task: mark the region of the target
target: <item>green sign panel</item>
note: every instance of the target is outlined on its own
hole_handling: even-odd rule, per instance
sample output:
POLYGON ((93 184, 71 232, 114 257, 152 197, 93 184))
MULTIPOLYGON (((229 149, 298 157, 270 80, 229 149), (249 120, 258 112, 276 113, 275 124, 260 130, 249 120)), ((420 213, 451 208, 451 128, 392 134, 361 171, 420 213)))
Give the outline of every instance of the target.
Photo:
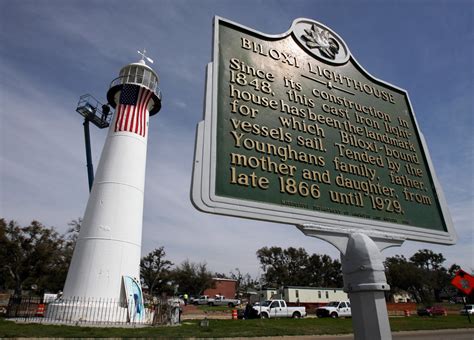
POLYGON ((447 210, 439 196, 436 179, 416 123, 406 91, 372 77, 353 58, 343 40, 325 25, 309 20, 295 20, 289 32, 279 36, 269 36, 221 19, 216 19, 214 60, 208 81, 212 94, 207 96, 206 128, 203 136, 203 147, 209 150, 209 163, 203 158, 200 167, 209 167, 209 198, 206 205, 210 206, 214 200, 217 207, 238 211, 235 205, 242 206, 245 212, 234 214, 255 219, 259 209, 265 210, 266 220, 274 211, 277 216, 303 215, 305 220, 312 221, 310 217, 349 221, 352 225, 402 233, 409 230, 422 235, 424 230, 436 236, 436 242, 452 242, 453 238, 447 210), (252 212, 247 217, 245 211, 252 212))

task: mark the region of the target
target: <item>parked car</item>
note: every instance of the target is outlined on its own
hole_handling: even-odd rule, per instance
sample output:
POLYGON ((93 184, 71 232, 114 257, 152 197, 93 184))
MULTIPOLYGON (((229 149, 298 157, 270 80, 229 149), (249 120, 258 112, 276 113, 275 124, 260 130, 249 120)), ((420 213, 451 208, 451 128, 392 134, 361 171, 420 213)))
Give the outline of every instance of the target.
POLYGON ((465 302, 465 297, 461 297, 457 296, 458 297, 454 297, 449 300, 450 303, 457 304, 464 304, 465 302))
POLYGON ((213 299, 206 295, 203 295, 198 298, 193 300, 192 304, 193 303, 195 305, 207 305, 214 300, 215 299, 213 299))
POLYGON ((330 317, 334 318, 343 317, 351 317, 351 306, 349 301, 334 301, 330 302, 326 305, 322 307, 317 308, 316 311, 316 316, 319 317, 330 317))
POLYGON ((257 306, 252 307, 258 314, 262 318, 280 318, 284 317, 299 318, 306 316, 306 307, 291 307, 287 306, 285 300, 268 300, 257 306))
POLYGON ((232 308, 233 307, 240 304, 242 302, 238 299, 229 299, 224 297, 226 296, 224 296, 219 295, 212 299, 208 299, 210 300, 208 303, 209 306, 228 306, 232 308))
POLYGON ((466 304, 464 308, 460 310, 460 314, 463 315, 467 315, 467 314, 471 315, 474 314, 474 305, 472 304, 468 304, 467 306, 466 304))
POLYGON ((441 315, 445 315, 447 314, 447 310, 444 308, 440 306, 426 306, 428 307, 421 308, 417 310, 418 317, 419 316, 430 316, 441 315))

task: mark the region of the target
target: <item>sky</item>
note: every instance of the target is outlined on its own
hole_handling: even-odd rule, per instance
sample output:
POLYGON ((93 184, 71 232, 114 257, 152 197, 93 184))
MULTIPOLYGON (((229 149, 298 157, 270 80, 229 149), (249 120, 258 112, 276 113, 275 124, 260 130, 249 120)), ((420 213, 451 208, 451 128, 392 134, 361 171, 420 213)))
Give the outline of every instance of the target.
MULTIPOLYGON (((324 241, 305 236, 294 226, 207 214, 197 211, 189 199, 196 125, 203 117, 205 66, 211 61, 213 17, 217 15, 267 34, 279 34, 286 32, 295 18, 311 18, 329 27, 345 41, 356 60, 373 76, 407 90, 420 128, 426 139, 435 170, 444 191, 458 237, 456 246, 447 246, 407 241, 402 246, 382 251, 384 256, 404 255, 409 257, 422 248, 444 253, 446 266, 456 263, 466 270, 474 271, 473 235, 474 207, 473 121, 474 113, 474 2, 470 0, 337 1, 302 0, 288 1, 266 0, 143 0, 129 1, 107 0, 0 0, 0 217, 26 225, 34 219, 63 233, 69 222, 82 216, 89 197, 82 119, 75 111, 80 95, 89 93, 104 103, 109 85, 124 65, 139 60, 138 49, 146 49, 160 78, 160 86, 163 96, 161 112, 150 119, 144 207, 142 256, 159 247, 164 247, 167 259, 178 265, 187 259, 193 262, 205 262, 210 271, 228 274, 236 268, 255 277, 263 274, 255 252, 263 246, 302 247, 309 253, 327 254, 336 259, 340 256, 335 247, 324 241)), ((93 165, 97 167, 107 131, 91 126, 93 165)))

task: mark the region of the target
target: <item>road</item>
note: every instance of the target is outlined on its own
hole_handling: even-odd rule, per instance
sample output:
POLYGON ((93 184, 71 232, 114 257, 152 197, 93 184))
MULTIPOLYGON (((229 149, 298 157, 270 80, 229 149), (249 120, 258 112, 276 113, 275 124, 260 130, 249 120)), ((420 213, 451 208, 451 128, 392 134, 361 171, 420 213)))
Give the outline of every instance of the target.
POLYGON ((401 332, 393 333, 393 340, 411 339, 416 340, 474 340, 474 329, 460 329, 456 330, 447 330, 427 331, 401 332))
MULTIPOLYGON (((428 331, 416 331, 396 332, 392 333, 392 340, 474 340, 474 327, 469 329, 442 330, 428 331)), ((348 335, 316 336, 288 336, 274 337, 254 338, 237 338, 240 339, 244 339, 248 340, 253 339, 276 340, 354 340, 353 334, 348 335)), ((233 339, 238 339, 236 338, 230 338, 233 339)))

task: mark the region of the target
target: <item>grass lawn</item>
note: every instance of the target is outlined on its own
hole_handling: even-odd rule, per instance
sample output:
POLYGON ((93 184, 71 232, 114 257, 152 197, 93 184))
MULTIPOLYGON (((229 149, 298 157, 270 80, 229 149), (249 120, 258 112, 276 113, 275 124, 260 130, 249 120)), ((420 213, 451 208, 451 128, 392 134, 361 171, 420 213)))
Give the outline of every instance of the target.
MULTIPOLYGON (((83 327, 33 324, 17 324, 0 318, 0 337, 136 337, 152 337, 156 338, 163 337, 179 338, 194 337, 239 337, 262 336, 305 335, 340 334, 352 332, 352 319, 326 319, 306 318, 304 319, 226 320, 209 320, 209 327, 199 327, 199 321, 185 321, 181 326, 169 327, 110 328, 83 327)), ((432 318, 415 316, 407 318, 399 317, 390 319, 392 331, 415 330, 452 329, 474 327, 473 323, 469 324, 466 317, 454 315, 453 316, 432 318)))

